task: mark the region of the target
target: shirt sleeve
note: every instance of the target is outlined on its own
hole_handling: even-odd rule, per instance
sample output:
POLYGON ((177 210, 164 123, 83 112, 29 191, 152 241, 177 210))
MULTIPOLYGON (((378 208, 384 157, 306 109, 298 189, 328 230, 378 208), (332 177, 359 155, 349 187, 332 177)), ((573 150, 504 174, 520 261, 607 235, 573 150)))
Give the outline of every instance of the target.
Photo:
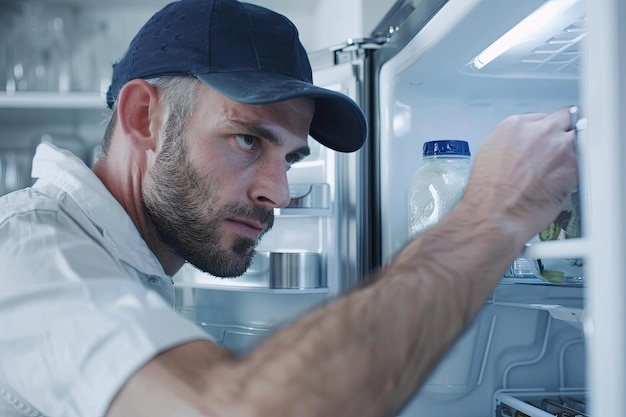
POLYGON ((74 220, 51 205, 0 217, 0 342, 0 389, 4 385, 46 416, 103 416, 114 397, 127 379, 143 365, 160 352, 189 341, 210 338, 205 332, 179 314, 158 295, 127 274, 115 258, 74 220))

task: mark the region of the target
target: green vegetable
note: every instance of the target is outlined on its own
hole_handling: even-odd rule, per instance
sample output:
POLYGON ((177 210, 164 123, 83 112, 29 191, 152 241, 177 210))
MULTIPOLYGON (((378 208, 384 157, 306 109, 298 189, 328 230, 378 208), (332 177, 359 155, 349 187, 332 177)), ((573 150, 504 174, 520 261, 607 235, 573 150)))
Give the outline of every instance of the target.
POLYGON ((541 232, 539 234, 539 238, 541 241, 556 240, 558 237, 561 230, 559 223, 555 221, 555 222, 551 223, 548 227, 541 232))
POLYGON ((560 284, 564 283, 565 279, 565 273, 561 271, 553 270, 548 270, 546 269, 541 272, 542 277, 547 281, 552 283, 556 283, 560 284))

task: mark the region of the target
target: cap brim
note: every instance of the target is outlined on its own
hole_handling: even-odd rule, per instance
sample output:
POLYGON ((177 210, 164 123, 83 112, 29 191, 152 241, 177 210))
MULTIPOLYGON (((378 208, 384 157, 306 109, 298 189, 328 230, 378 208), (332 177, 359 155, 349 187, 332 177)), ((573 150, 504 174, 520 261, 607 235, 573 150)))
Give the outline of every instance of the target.
POLYGON ((358 104, 344 94, 316 86, 306 82, 277 74, 248 71, 204 74, 196 74, 196 77, 217 91, 234 100, 245 104, 256 105, 273 103, 295 98, 306 97, 314 98, 316 102, 315 110, 310 129, 310 135, 323 145, 340 152, 353 152, 362 147, 367 135, 367 126, 364 114, 358 104))

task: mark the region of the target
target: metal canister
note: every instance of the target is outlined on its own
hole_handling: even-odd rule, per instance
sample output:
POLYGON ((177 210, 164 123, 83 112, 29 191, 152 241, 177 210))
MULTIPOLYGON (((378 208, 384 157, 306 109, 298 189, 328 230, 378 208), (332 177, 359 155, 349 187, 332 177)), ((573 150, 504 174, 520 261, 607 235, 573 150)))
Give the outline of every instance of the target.
POLYGON ((321 286, 321 265, 320 254, 315 252, 270 252, 270 288, 295 289, 317 288, 321 286))

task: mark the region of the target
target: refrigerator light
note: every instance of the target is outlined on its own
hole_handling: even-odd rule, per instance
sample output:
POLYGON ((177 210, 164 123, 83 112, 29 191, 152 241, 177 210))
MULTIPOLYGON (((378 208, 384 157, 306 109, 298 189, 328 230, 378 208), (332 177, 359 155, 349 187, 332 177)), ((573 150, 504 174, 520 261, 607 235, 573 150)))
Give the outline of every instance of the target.
POLYGON ((471 65, 476 69, 481 69, 506 51, 516 46, 532 39, 546 27, 551 21, 578 1, 579 0, 550 0, 545 3, 534 12, 524 19, 478 55, 472 60, 471 65))

